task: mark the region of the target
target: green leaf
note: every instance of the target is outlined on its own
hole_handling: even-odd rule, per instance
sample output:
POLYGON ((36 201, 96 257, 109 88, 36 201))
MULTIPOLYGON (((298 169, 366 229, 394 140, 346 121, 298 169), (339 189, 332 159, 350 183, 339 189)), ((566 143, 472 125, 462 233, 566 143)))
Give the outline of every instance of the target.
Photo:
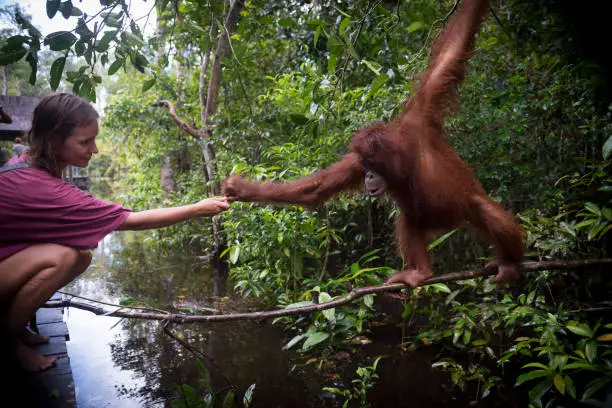
POLYGON ((229 259, 231 264, 236 264, 238 260, 241 250, 240 246, 236 245, 235 247, 234 245, 230 251, 230 254, 229 259))
POLYGON ((376 62, 365 60, 360 61, 362 62, 373 72, 378 76, 380 73, 381 65, 376 62))
POLYGON ((75 48, 75 52, 77 56, 81 56, 85 53, 86 49, 86 44, 82 41, 80 40, 76 42, 74 48, 75 48))
POLYGON ((224 399, 222 404, 222 408, 232 408, 234 404, 234 394, 232 391, 228 391, 224 399))
POLYGON ((322 26, 317 26, 316 30, 315 31, 314 40, 313 38, 314 46, 316 47, 318 40, 318 39, 320 36, 322 30, 322 26))
POLYGON ((547 376, 551 375, 551 371, 549 370, 535 370, 530 372, 523 374, 518 377, 516 381, 515 386, 518 386, 527 381, 529 381, 533 379, 547 376))
POLYGON ((581 324, 575 321, 570 321, 566 326, 567 329, 571 331, 571 332, 580 336, 587 337, 592 337, 592 333, 589 327, 585 324, 581 324))
POLYGON ((291 121, 300 126, 302 126, 308 123, 309 119, 305 116, 300 114, 290 114, 291 121))
POLYGON ((19 48, 7 51, 3 47, 0 51, 0 66, 12 64, 22 59, 28 52, 27 48, 20 46, 19 48))
POLYGON ((447 240, 450 236, 454 234, 458 229, 454 229, 444 234, 431 243, 428 247, 428 250, 431 250, 447 240))
POLYGON ((306 334, 301 334, 294 337, 284 346, 283 345, 283 350, 285 350, 289 349, 299 342, 301 340, 306 337, 306 334))
POLYGON ((67 20, 71 15, 73 6, 71 2, 69 1, 65 1, 60 3, 59 11, 61 12, 63 17, 67 20))
POLYGON ((295 25, 295 23, 293 19, 286 17, 279 19, 278 24, 282 27, 291 27, 295 25))
POLYGON ((337 58, 337 55, 335 54, 330 54, 328 61, 328 74, 331 75, 335 75, 335 70, 337 58))
POLYGON ((585 390, 582 397, 582 401, 584 401, 588 399, 593 395, 600 389, 608 383, 612 381, 612 379, 604 377, 605 378, 599 378, 595 380, 590 383, 589 384, 585 390))
POLYGON ((243 399, 243 406, 246 407, 250 406, 250 405, 252 401, 253 395, 256 385, 257 384, 253 383, 247 389, 244 394, 243 399))
POLYGON ((423 28, 424 27, 424 23, 421 21, 418 21, 411 23, 408 28, 408 32, 411 33, 419 30, 423 28))
POLYGON ((539 401, 544 394, 551 388, 553 382, 552 378, 549 378, 545 380, 538 384, 529 391, 529 400, 533 402, 534 401, 539 401))
POLYGON ((588 361, 593 362, 595 359, 597 355, 597 345, 595 341, 590 341, 586 343, 585 348, 585 354, 586 356, 588 361))
POLYGON ((542 363, 532 362, 533 363, 528 363, 522 366, 522 368, 530 368, 528 367, 540 368, 546 370, 550 370, 550 368, 542 363))
POLYGON ((602 154, 604 159, 608 159, 612 153, 612 135, 611 135, 604 144, 602 148, 602 154))
POLYGON ((47 0, 46 5, 46 9, 47 15, 49 19, 52 19, 57 12, 60 6, 60 0, 47 0))
POLYGON ((430 287, 432 287, 436 289, 437 291, 445 293, 451 293, 451 291, 449 287, 446 284, 442 283, 435 283, 430 285, 430 287))
POLYGON ((51 50, 56 51, 60 51, 68 49, 76 42, 77 38, 75 35, 70 32, 66 31, 59 31, 50 34, 45 37, 44 44, 48 45, 51 50))
POLYGON ((31 70, 30 76, 28 81, 30 85, 35 85, 36 81, 38 62, 37 56, 35 52, 33 53, 31 49, 26 56, 25 60, 29 63, 31 70))
POLYGON ((371 82, 370 89, 367 94, 364 100, 364 103, 377 92, 382 86, 385 83, 389 80, 389 76, 385 74, 382 74, 378 76, 371 82))
POLYGON ((130 58, 132 64, 136 69, 142 73, 146 72, 145 71, 145 67, 149 64, 147 59, 141 54, 137 52, 137 53, 131 55, 130 58))
POLYGON ((151 88, 155 83, 157 78, 155 77, 151 78, 151 79, 144 81, 142 88, 142 92, 145 92, 151 88))
POLYGON ((108 74, 109 76, 114 74, 118 71, 120 67, 124 65, 125 61, 124 59, 116 59, 110 66, 108 70, 108 74))
MULTIPOLYGON (((326 303, 332 300, 332 298, 328 293, 324 292, 320 292, 318 298, 318 300, 319 304, 326 303)), ((335 310, 336 309, 332 308, 331 309, 327 309, 322 311, 322 313, 327 320, 332 322, 335 316, 335 310)))
POLYGON ((286 306, 285 309, 297 308, 300 307, 313 305, 315 304, 311 301, 302 301, 294 303, 286 306))
POLYGON ((566 375, 565 377, 564 375, 565 388, 567 392, 571 397, 575 399, 576 397, 576 392, 575 387, 571 378, 571 377, 566 375))
POLYGON ((58 87, 62 76, 66 61, 66 57, 60 57, 55 60, 52 65, 50 71, 50 85, 51 89, 55 91, 58 87))
POLYGON ((302 350, 307 350, 329 338, 329 333, 325 332, 315 332, 307 338, 302 347, 302 350))
POLYGON ((352 22, 351 18, 345 17, 340 23, 338 31, 341 36, 344 36, 346 29, 351 23, 352 22))
POLYGON ((124 37, 126 42, 131 45, 137 47, 141 47, 145 46, 145 42, 139 37, 129 32, 123 32, 121 37, 124 37))
POLYGON ((565 395, 565 382, 562 376, 558 374, 554 376, 554 384, 556 389, 563 395, 565 395))
POLYGON ((373 308, 374 294, 368 294, 363 297, 364 303, 368 308, 373 308))

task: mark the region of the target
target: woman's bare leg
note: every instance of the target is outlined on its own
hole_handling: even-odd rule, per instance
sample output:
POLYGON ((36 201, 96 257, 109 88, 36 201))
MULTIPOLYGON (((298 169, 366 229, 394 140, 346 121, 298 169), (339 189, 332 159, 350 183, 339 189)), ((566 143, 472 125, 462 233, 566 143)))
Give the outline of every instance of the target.
POLYGON ((91 254, 87 251, 81 251, 71 248, 55 244, 38 244, 29 247, 0 262, 0 303, 4 311, 6 328, 14 340, 15 351, 24 368, 29 371, 41 371, 53 365, 55 358, 40 355, 33 349, 27 346, 24 341, 24 327, 35 311, 59 289, 71 281, 85 270, 91 261, 91 254))

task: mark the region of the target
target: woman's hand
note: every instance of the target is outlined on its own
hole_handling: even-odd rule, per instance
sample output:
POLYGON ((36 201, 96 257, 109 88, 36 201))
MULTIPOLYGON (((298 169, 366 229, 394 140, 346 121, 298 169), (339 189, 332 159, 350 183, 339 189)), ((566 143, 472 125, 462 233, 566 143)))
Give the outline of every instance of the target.
POLYGON ((201 201, 196 204, 200 216, 212 216, 226 210, 230 207, 227 197, 221 197, 219 198, 208 198, 201 201))

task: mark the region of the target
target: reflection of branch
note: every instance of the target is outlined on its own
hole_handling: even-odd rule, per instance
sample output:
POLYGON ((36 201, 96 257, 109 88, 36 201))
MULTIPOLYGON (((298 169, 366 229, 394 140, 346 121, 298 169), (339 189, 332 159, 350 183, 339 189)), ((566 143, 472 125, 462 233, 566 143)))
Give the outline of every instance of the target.
POLYGON ((207 134, 200 130, 195 128, 188 124, 179 117, 176 111, 176 109, 173 103, 167 100, 162 100, 152 105, 155 107, 167 106, 170 114, 175 122, 182 130, 191 135, 197 138, 206 138, 207 134))
MULTIPOLYGON (((207 315, 160 314, 120 311, 109 312, 103 308, 92 305, 75 302, 68 300, 47 302, 43 307, 67 307, 71 306, 81 309, 91 311, 96 314, 102 314, 110 316, 136 318, 152 320, 164 320, 177 323, 214 322, 222 322, 242 320, 262 320, 272 318, 302 314, 329 309, 344 305, 369 294, 391 292, 406 288, 403 283, 385 285, 371 286, 351 290, 347 295, 325 303, 287 309, 246 313, 207 315)), ((612 258, 595 259, 560 261, 547 261, 526 263, 522 265, 522 271, 527 272, 546 270, 567 270, 599 265, 612 264, 612 258)), ((495 267, 449 273, 430 278, 423 282, 422 287, 436 283, 463 280, 493 275, 498 272, 495 267)))

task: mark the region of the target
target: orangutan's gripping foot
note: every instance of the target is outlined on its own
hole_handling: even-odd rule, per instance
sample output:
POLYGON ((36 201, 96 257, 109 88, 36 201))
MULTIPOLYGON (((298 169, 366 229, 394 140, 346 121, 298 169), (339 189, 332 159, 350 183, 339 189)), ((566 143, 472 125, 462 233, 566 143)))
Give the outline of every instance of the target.
POLYGON ((433 275, 430 273, 422 272, 416 269, 410 269, 408 270, 398 271, 387 280, 385 284, 398 283, 404 283, 412 287, 416 287, 420 285, 424 281, 431 277, 433 275))

